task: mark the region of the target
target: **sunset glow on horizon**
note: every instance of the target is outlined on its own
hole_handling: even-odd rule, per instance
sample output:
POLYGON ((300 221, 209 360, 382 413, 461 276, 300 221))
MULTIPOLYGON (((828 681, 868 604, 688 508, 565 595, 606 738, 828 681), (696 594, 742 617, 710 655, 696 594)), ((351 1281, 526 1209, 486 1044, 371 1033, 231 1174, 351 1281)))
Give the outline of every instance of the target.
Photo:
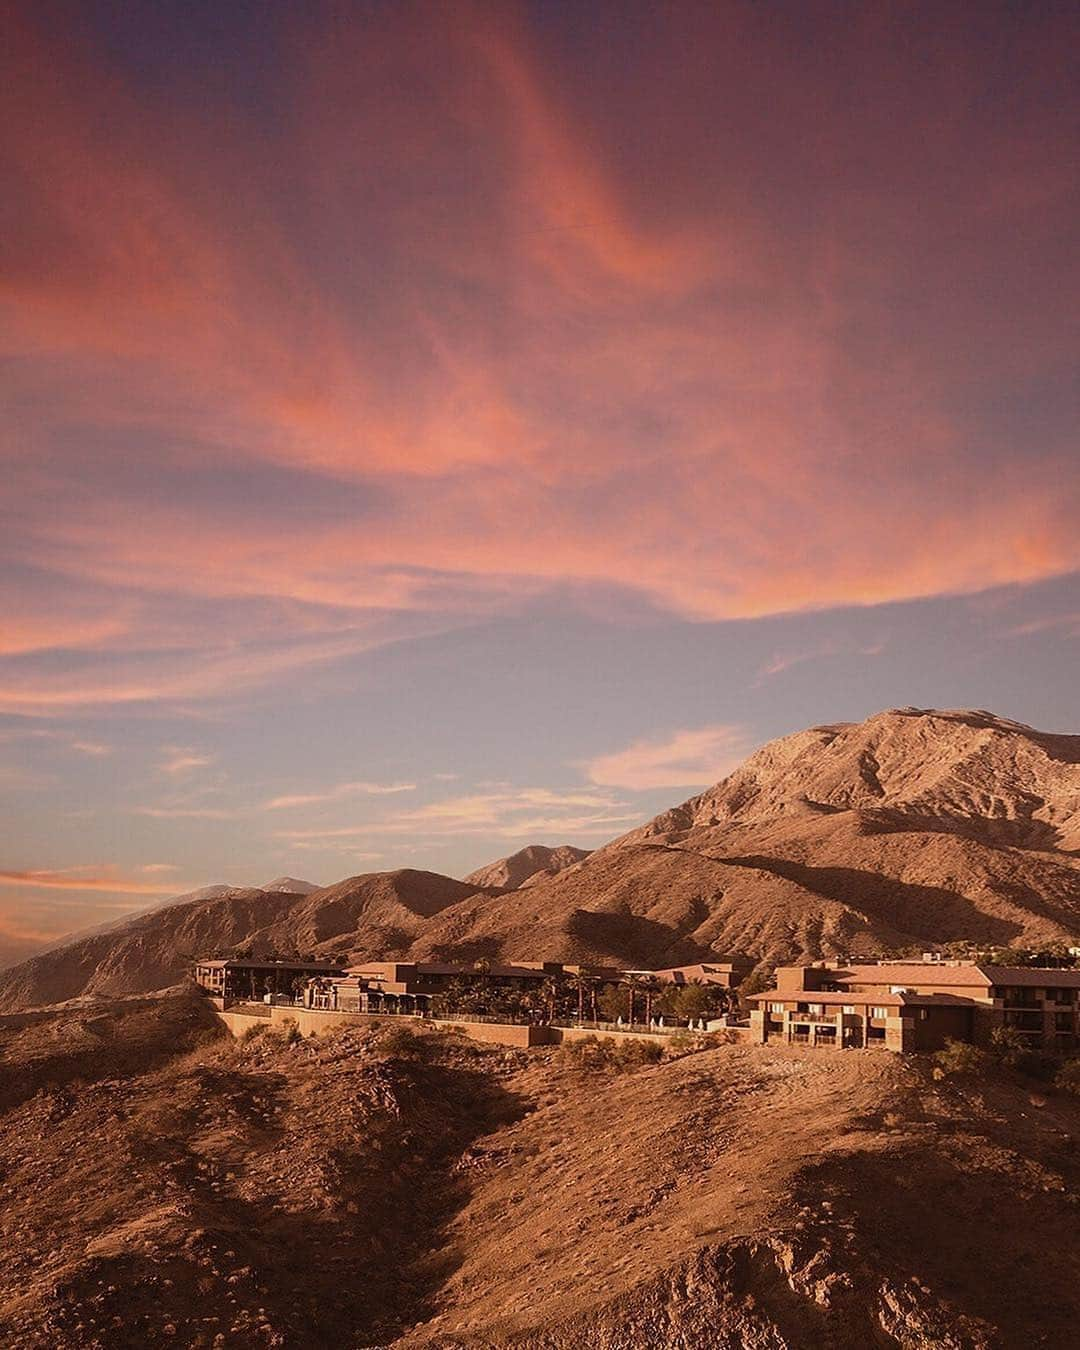
POLYGON ((3 158, 4 564, 0 579, 0 957, 207 882, 257 883, 284 872, 326 884, 350 873, 406 864, 458 874, 530 842, 597 845, 712 781, 761 741, 817 721, 852 720, 891 705, 981 706, 1058 731, 1079 731, 1080 563, 1077 365, 1077 14, 1056 6, 592 3, 112 5, 6 4, 0 131, 3 158))

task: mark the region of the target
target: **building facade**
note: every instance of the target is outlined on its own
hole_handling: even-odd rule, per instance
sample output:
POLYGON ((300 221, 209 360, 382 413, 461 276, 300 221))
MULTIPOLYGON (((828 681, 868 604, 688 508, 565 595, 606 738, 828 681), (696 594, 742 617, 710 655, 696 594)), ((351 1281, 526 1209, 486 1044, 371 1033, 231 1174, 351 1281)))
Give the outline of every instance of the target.
POLYGON ((269 996, 298 997, 308 981, 316 978, 329 980, 344 975, 345 967, 324 962, 254 958, 201 959, 192 968, 193 979, 206 993, 227 1003, 242 1001, 260 1001, 269 996))
POLYGON ((886 1048, 898 1051, 928 1051, 940 1048, 948 1038, 988 1045, 996 1027, 1011 1027, 1030 1048, 1061 1055, 1073 1054, 1080 1043, 1080 969, 1004 967, 955 961, 925 960, 921 962, 883 962, 846 966, 781 967, 776 972, 776 988, 751 996, 751 1040, 757 1043, 772 1041, 844 1048, 886 1048))

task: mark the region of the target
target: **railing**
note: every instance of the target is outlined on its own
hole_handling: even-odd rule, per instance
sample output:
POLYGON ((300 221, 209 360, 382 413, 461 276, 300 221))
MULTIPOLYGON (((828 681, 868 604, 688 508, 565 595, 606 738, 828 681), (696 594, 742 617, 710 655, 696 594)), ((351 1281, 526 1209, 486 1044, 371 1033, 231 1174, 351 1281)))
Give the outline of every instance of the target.
POLYGON ((223 1010, 238 1013, 243 1015, 260 1017, 270 1020, 272 1016, 272 1005, 261 1003, 254 1003, 241 1000, 225 1003, 223 1010))
POLYGON ((627 1023, 598 1022, 564 1019, 556 1019, 549 1024, 559 1029, 581 1030, 590 1032, 648 1034, 675 1034, 688 1032, 689 1028, 684 1026, 660 1025, 643 1022, 627 1023))

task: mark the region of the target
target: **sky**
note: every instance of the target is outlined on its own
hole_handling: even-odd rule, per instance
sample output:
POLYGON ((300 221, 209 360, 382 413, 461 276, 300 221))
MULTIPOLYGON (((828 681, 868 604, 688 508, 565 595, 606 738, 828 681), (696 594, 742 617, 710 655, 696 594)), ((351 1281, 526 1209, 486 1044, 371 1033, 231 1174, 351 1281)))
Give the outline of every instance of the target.
POLYGON ((983 707, 1048 730, 1080 732, 1080 455, 1078 451, 1077 8, 1013 3, 634 3, 321 3, 37 1, 1 6, 6 73, 0 83, 0 419, 0 959, 205 883, 255 884, 284 873, 326 884, 359 872, 406 865, 458 875, 531 842, 596 846, 716 780, 763 741, 816 723, 857 720, 889 706, 983 707))

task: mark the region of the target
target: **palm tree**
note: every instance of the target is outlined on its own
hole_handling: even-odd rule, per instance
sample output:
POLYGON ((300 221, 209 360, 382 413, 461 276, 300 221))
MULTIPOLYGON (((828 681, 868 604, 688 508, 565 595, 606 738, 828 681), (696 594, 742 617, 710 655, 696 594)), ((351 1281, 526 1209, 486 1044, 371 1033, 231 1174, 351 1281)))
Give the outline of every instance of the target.
POLYGON ((628 993, 628 1020, 630 1025, 634 1026, 635 1002, 635 995, 637 991, 643 989, 643 982, 641 976, 634 972, 624 972, 621 982, 626 986, 628 993))
POLYGON ((596 1022, 596 995, 597 975, 591 967, 581 965, 573 978, 573 984, 577 994, 577 1010, 579 1023, 584 1021, 585 1002, 586 994, 590 997, 592 1016, 592 1020, 596 1022))
POLYGON ((653 1001, 662 988, 661 982, 652 974, 640 977, 639 988, 643 991, 645 999, 645 1023, 651 1025, 652 1019, 653 1001))
POLYGON ((544 1001, 547 1022, 554 1022, 556 1001, 560 992, 559 986, 555 979, 549 976, 542 983, 540 991, 544 1001))

